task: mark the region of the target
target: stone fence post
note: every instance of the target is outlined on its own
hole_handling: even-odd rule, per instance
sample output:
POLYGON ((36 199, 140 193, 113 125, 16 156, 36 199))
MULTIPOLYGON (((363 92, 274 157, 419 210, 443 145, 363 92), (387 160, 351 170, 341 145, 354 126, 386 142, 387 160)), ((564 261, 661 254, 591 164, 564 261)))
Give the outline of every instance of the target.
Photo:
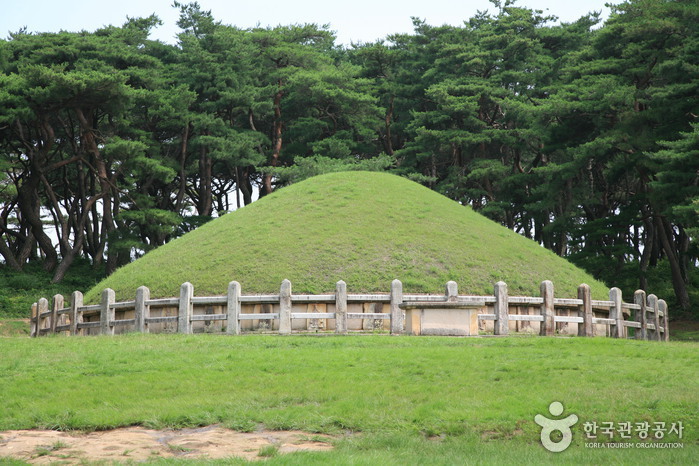
POLYGON ((135 330, 138 332, 144 333, 148 332, 148 324, 147 319, 150 318, 150 307, 147 303, 150 298, 150 291, 148 287, 144 286, 140 286, 136 291, 135 306, 135 330))
POLYGON ((635 339, 645 340, 648 338, 647 319, 646 309, 647 303, 646 292, 642 290, 636 290, 634 294, 634 303, 640 307, 640 310, 634 310, 633 319, 641 324, 641 328, 635 330, 635 339))
POLYGON ((60 294, 56 294, 53 298, 52 302, 51 315, 50 329, 51 334, 56 333, 56 328, 58 324, 58 311, 64 308, 64 297, 60 294))
POLYGON ((657 295, 651 294, 647 296, 647 304, 650 312, 654 313, 653 314, 651 321, 655 328, 654 330, 648 330, 648 340, 660 340, 659 324, 659 315, 658 311, 659 309, 658 300, 657 295))
POLYGON ((668 312, 668 308, 667 304, 665 300, 660 299, 658 302, 658 307, 659 311, 663 313, 663 317, 661 319, 661 326, 665 329, 660 340, 665 341, 669 341, 669 325, 668 312))
POLYGON ((397 335, 404 333, 404 324, 403 311, 399 306, 403 301, 403 291, 402 282, 396 279, 392 281, 390 297, 390 312, 391 316, 390 325, 390 334, 397 335))
POLYGON ((47 312, 49 308, 49 304, 47 298, 40 298, 38 303, 37 314, 37 336, 41 336, 41 330, 44 329, 45 323, 45 317, 42 315, 47 312))
POLYGON ((78 324, 83 323, 83 319, 82 312, 78 309, 83 306, 83 294, 79 291, 73 291, 71 298, 71 302, 69 318, 70 320, 70 336, 78 335, 82 335, 84 333, 83 329, 78 329, 78 324))
POLYGON ((113 322, 115 319, 115 311, 113 305, 115 302, 115 294, 114 290, 108 288, 103 291, 101 297, 100 322, 100 334, 105 335, 114 335, 114 327, 113 322))
POLYGON ((280 292, 279 315, 279 334, 283 334, 286 335, 291 334, 292 329, 291 322, 291 282, 286 278, 281 285, 280 292))
POLYGON ((616 287, 612 287, 609 292, 609 297, 613 304, 610 308, 609 318, 615 320, 614 330, 611 332, 611 336, 615 338, 624 338, 625 336, 624 320, 622 306, 623 301, 622 296, 622 291, 616 287))
POLYGON ((181 285, 178 309, 178 333, 191 334, 193 327, 191 319, 193 312, 193 307, 192 298, 194 293, 193 284, 186 282, 181 285))
POLYGON ((592 311, 591 294, 591 289, 589 285, 585 284, 581 284, 578 288, 577 294, 578 299, 582 300, 582 305, 578 308, 579 316, 583 318, 583 323, 578 325, 578 336, 590 337, 594 336, 594 328, 593 321, 594 315, 592 311))
POLYGON ((30 332, 30 337, 38 337, 38 313, 37 315, 38 307, 38 303, 32 303, 31 309, 30 332))
POLYGON ((240 323, 239 318, 241 311, 241 285, 236 281, 231 281, 228 286, 227 297, 227 322, 226 333, 232 335, 240 335, 240 323))
POLYGON ((347 286, 344 281, 341 280, 336 283, 335 300, 335 310, 336 318, 335 331, 339 334, 347 334, 347 306, 348 308, 347 286))
POLYGON ((448 281, 446 285, 446 294, 447 302, 456 302, 458 297, 458 284, 454 281, 448 281))
POLYGON ((541 307, 541 314, 543 318, 540 328, 540 336, 553 336, 555 333, 555 323, 554 316, 555 318, 554 299, 554 286, 552 282, 548 280, 546 280, 541 283, 540 288, 541 295, 543 299, 543 303, 541 307))
POLYGON ((494 311, 495 316, 494 327, 494 335, 507 335, 509 332, 509 308, 507 283, 500 281, 494 285, 494 294, 495 298, 494 311))

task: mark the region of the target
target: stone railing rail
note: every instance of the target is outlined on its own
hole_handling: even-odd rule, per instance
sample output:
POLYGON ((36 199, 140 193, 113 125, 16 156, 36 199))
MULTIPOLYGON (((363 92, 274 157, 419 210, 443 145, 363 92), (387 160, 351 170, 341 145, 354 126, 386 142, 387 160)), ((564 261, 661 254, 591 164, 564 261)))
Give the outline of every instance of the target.
POLYGON ((54 296, 51 303, 44 297, 32 306, 31 335, 35 337, 48 334, 87 335, 132 332, 173 332, 181 333, 218 332, 235 335, 252 330, 276 331, 280 334, 289 334, 293 331, 334 331, 339 334, 355 331, 386 330, 393 334, 471 335, 489 333, 500 335, 525 332, 548 336, 563 334, 669 341, 668 311, 666 302, 640 290, 635 292, 632 304, 624 302, 619 288, 609 289, 609 300, 592 300, 589 285, 578 286, 577 298, 556 298, 552 281, 541 282, 540 297, 509 296, 506 283, 495 283, 493 296, 459 295, 456 282, 448 282, 445 295, 404 294, 400 280, 393 280, 389 294, 349 294, 345 282, 339 280, 334 294, 291 294, 291 282, 283 280, 279 294, 265 295, 243 295, 239 282, 230 282, 226 296, 195 297, 193 286, 188 282, 181 285, 179 298, 151 299, 149 288, 141 286, 137 290, 133 301, 116 302, 114 290, 106 289, 102 292, 100 305, 83 305, 83 295, 78 291, 73 293, 68 307, 62 294, 54 296), (470 324, 451 311, 470 309, 470 324))

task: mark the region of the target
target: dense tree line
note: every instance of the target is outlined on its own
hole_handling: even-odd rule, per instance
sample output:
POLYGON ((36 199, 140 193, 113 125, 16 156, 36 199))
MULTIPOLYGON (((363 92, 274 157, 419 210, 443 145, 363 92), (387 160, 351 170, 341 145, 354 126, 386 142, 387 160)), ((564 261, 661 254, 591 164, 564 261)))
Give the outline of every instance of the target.
POLYGON ((21 270, 27 262, 40 260, 59 282, 78 257, 112 271, 142 252, 162 244, 221 213, 252 202, 255 191, 264 196, 283 184, 324 171, 357 168, 394 170, 475 209, 595 273, 600 279, 646 288, 651 280, 670 283, 681 308, 690 309, 691 281, 697 279, 699 216, 699 15, 695 0, 630 0, 617 5, 604 25, 594 12, 568 25, 508 0, 493 0, 494 12, 480 12, 461 26, 432 26, 415 18, 413 34, 390 34, 385 40, 340 47, 326 26, 300 25, 245 29, 224 25, 196 3, 174 5, 180 12, 178 43, 171 45, 148 39, 159 18, 137 18, 92 32, 14 33, 0 45, 0 252, 7 267, 21 270))

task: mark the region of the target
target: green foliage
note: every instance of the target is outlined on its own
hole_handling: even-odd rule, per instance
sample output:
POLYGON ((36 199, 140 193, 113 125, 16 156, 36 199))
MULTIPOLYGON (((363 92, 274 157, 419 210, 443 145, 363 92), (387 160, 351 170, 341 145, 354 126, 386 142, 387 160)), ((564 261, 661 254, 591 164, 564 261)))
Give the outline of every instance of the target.
POLYGON ((348 171, 384 171, 392 167, 395 163, 394 159, 384 154, 378 156, 370 159, 335 158, 316 155, 308 157, 300 157, 295 160, 293 165, 286 167, 269 168, 264 170, 275 176, 280 184, 293 183, 299 182, 312 177, 324 174, 348 171))
POLYGON ((68 299, 72 292, 78 290, 84 290, 104 277, 104 269, 92 267, 87 261, 80 260, 72 267, 70 272, 60 284, 51 284, 51 275, 39 263, 27 265, 22 272, 15 271, 6 266, 0 266, 0 319, 11 318, 29 318, 31 314, 31 307, 42 295, 48 299, 57 294, 61 294, 68 299))
POLYGON ((692 322, 683 322, 683 325, 675 325, 672 329, 672 339, 680 341, 686 341, 699 342, 699 322, 694 321, 692 322))
POLYGON ((604 25, 596 12, 570 23, 554 24, 554 17, 511 1, 494 0, 492 11, 479 12, 459 26, 433 26, 414 18, 412 34, 392 34, 374 43, 340 47, 328 25, 302 24, 243 29, 223 24, 197 2, 174 2, 181 30, 175 46, 149 40, 150 31, 161 22, 156 16, 128 19, 122 26, 106 26, 94 32, 33 34, 24 29, 0 41, 0 253, 8 266, 17 270, 41 258, 59 282, 77 257, 105 266, 108 273, 217 215, 251 203, 257 191, 262 197, 287 184, 338 170, 393 170, 483 214, 603 278, 618 277, 630 289, 671 282, 677 307, 688 311, 696 304, 691 287, 699 255, 697 244, 696 117, 699 100, 699 17, 694 0, 629 0, 616 4, 604 25))
POLYGON ((699 237, 699 123, 692 124, 692 131, 680 133, 680 138, 674 141, 661 142, 662 149, 651 156, 658 166, 657 181, 651 183, 653 190, 653 195, 659 204, 665 207, 664 213, 678 219, 684 226, 692 237, 699 237))

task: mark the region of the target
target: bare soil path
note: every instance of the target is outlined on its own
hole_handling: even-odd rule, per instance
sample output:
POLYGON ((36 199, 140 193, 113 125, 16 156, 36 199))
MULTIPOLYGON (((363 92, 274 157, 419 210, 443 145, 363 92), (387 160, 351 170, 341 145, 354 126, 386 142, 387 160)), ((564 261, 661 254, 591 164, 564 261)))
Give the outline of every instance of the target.
POLYGON ((200 428, 176 430, 153 430, 140 427, 132 427, 99 432, 83 433, 37 430, 21 430, 0 432, 0 458, 8 457, 36 464, 47 464, 59 461, 63 464, 79 464, 85 461, 134 462, 160 458, 197 458, 216 459, 236 456, 250 460, 261 459, 267 456, 305 450, 330 450, 332 437, 325 435, 313 434, 297 431, 263 431, 248 433, 237 432, 218 426, 210 426, 200 428))

